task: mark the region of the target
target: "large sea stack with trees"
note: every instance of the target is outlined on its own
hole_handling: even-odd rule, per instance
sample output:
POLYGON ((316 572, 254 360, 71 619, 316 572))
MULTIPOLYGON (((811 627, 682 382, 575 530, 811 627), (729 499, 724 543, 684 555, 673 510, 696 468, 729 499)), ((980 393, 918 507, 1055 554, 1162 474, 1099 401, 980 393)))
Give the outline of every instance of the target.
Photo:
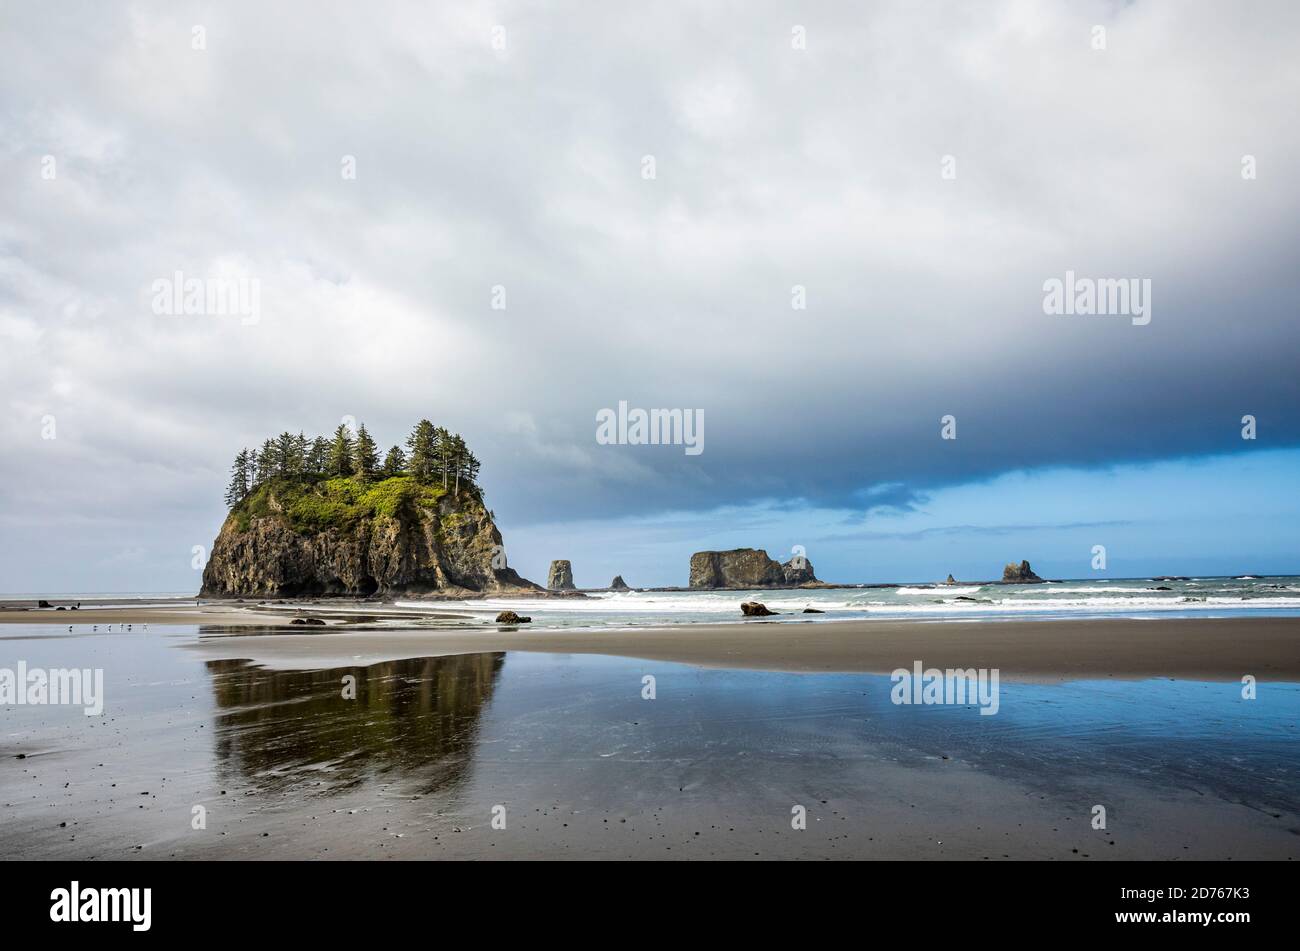
POLYGON ((236 455, 226 496, 230 510, 215 541, 204 572, 201 596, 211 598, 386 597, 466 597, 540 592, 540 588, 507 567, 503 542, 478 484, 479 462, 460 436, 421 419, 402 446, 393 445, 384 456, 363 424, 354 431, 341 423, 330 438, 286 433, 236 455))

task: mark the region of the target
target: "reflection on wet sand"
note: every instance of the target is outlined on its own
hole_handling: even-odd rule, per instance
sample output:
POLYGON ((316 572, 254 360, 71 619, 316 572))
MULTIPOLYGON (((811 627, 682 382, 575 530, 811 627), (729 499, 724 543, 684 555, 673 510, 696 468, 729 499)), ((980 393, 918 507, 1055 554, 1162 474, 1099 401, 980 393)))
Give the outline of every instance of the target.
POLYGON ((277 671, 256 667, 244 660, 207 661, 217 707, 215 752, 219 774, 230 781, 252 783, 264 792, 338 792, 385 776, 410 784, 413 794, 447 790, 465 779, 482 712, 489 701, 506 655, 499 653, 388 661, 371 666, 309 671, 277 671), (346 699, 344 677, 355 676, 355 699, 346 699))

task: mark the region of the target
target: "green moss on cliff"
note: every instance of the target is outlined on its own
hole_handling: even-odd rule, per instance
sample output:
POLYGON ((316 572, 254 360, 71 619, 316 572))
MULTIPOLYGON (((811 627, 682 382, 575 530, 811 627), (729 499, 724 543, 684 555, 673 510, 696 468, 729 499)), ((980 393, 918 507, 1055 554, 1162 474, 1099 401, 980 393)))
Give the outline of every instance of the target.
POLYGON ((255 518, 277 515, 284 517, 296 531, 306 534, 330 529, 351 530, 360 521, 378 516, 395 517, 405 508, 433 508, 448 491, 439 486, 424 485, 409 476, 399 476, 376 482, 365 482, 352 478, 336 478, 324 480, 279 479, 261 485, 231 511, 231 515, 239 531, 247 530, 255 518))

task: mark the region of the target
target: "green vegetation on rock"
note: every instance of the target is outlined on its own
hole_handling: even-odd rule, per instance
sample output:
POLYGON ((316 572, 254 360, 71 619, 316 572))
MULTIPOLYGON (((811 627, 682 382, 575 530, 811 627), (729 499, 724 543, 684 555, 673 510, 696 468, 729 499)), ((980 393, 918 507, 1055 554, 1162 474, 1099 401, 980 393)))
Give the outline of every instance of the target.
POLYGON ((242 450, 235 458, 225 499, 240 530, 247 530, 253 518, 275 514, 285 517, 298 531, 306 532, 354 526, 358 520, 379 516, 396 517, 404 506, 432 507, 446 494, 460 497, 462 482, 481 503, 481 494, 476 485, 480 464, 461 437, 422 419, 408 438, 409 455, 394 445, 380 466, 377 446, 363 424, 354 432, 345 424, 340 424, 330 439, 285 433, 264 441, 260 450, 242 450))
POLYGON ((323 479, 294 478, 290 477, 272 479, 258 486, 232 510, 238 530, 246 531, 254 518, 276 515, 284 517, 296 531, 307 533, 330 529, 351 530, 360 520, 378 517, 396 517, 405 508, 414 513, 417 508, 433 508, 450 492, 438 486, 422 485, 410 476, 402 475, 370 483, 352 476, 323 479))

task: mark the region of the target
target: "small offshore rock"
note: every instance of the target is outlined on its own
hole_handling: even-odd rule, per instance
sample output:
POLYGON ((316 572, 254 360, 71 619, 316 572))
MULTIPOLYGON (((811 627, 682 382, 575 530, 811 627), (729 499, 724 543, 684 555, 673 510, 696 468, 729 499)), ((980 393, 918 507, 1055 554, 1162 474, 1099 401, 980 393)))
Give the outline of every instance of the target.
POLYGON ((759 602, 745 602, 740 605, 742 613, 746 616, 755 616, 759 617, 766 616, 771 616, 778 613, 770 610, 763 604, 759 602))
POLYGON ((530 623, 532 619, 530 616, 521 616, 514 612, 506 610, 500 613, 496 619, 496 623, 509 624, 515 624, 530 623))
POLYGON ((548 574, 547 589, 556 590, 562 591, 575 590, 571 564, 569 560, 555 560, 551 562, 548 574))
POLYGON ((1008 563, 1005 568, 1002 580, 1005 583, 1038 583, 1044 580, 1035 574, 1027 560, 1023 560, 1018 566, 1014 563, 1008 563))

